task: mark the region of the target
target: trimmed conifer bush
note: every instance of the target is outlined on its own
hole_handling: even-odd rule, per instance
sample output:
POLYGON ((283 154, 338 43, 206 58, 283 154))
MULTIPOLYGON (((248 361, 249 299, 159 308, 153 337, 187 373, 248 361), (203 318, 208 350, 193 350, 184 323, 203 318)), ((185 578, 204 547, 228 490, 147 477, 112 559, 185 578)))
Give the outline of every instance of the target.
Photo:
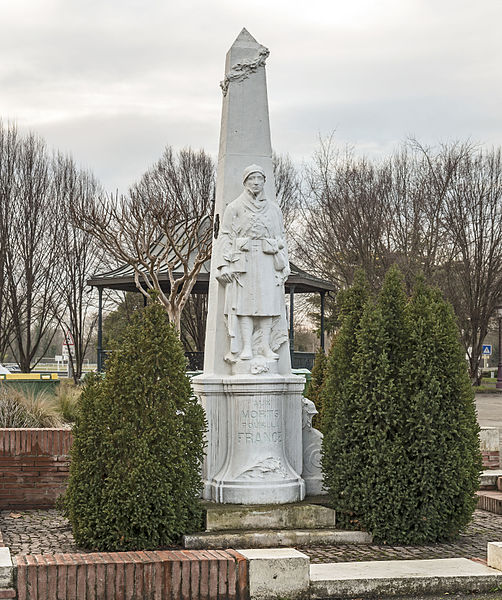
MULTIPOLYGON (((389 271, 376 303, 368 302, 359 313, 359 325, 352 340, 353 354, 347 355, 347 341, 342 359, 330 358, 326 385, 325 408, 327 434, 323 447, 323 466, 330 495, 340 521, 346 525, 359 526, 372 532, 376 539, 392 543, 421 543, 452 539, 470 522, 475 505, 475 497, 481 465, 477 425, 472 391, 452 309, 436 291, 419 282, 410 301, 406 298, 401 275, 395 267, 389 271)), ((344 319, 341 331, 348 327, 344 319)), ((348 321, 357 321, 353 314, 348 321)))
POLYGON ((407 481, 407 489, 414 502, 402 504, 402 523, 407 524, 408 538, 415 542, 453 539, 470 522, 477 500, 475 494, 479 487, 479 473, 482 467, 479 443, 479 428, 476 417, 474 395, 467 368, 464 350, 460 342, 453 308, 443 298, 440 291, 427 286, 421 279, 417 284, 407 310, 410 327, 410 350, 407 362, 403 366, 405 384, 408 401, 405 425, 406 447, 410 469, 407 481))
POLYGON ((77 422, 75 426, 69 484, 63 503, 77 544, 90 549, 114 551, 119 550, 157 548, 178 542, 181 535, 201 528, 201 510, 199 499, 201 488, 200 468, 203 457, 203 436, 205 425, 203 410, 192 395, 189 381, 185 375, 186 362, 181 344, 173 327, 168 323, 165 312, 157 302, 152 301, 147 307, 136 314, 121 343, 108 359, 106 377, 94 376, 87 380, 81 397, 77 422))
POLYGON ((363 272, 358 271, 352 287, 340 293, 339 303, 341 325, 334 338, 330 349, 326 368, 321 417, 324 435, 322 446, 322 467, 324 475, 324 485, 329 491, 331 499, 337 510, 337 520, 341 525, 350 526, 356 518, 351 505, 351 497, 347 497, 345 489, 358 491, 361 482, 359 471, 364 465, 364 456, 359 452, 354 452, 354 446, 356 430, 352 426, 354 417, 358 410, 350 387, 354 366, 354 356, 357 346, 357 337, 363 312, 370 296, 367 282, 363 272))
POLYGON ((311 378, 305 397, 314 402, 319 414, 315 415, 312 423, 314 427, 322 431, 322 425, 320 417, 322 410, 323 389, 327 364, 327 358, 323 348, 319 348, 315 356, 314 364, 312 369, 311 378))

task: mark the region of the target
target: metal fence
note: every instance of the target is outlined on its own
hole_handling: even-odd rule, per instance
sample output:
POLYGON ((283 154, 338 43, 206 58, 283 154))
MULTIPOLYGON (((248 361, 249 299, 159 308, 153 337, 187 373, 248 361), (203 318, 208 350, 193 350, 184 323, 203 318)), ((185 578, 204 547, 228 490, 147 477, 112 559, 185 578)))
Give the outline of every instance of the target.
MULTIPOLYGON (((306 352, 293 352, 291 355, 291 363, 293 369, 307 369, 311 372, 314 362, 315 354, 306 352)), ((202 371, 204 366, 204 352, 185 352, 185 356, 187 359, 187 371, 202 371)), ((101 361, 98 360, 98 364, 102 364, 102 369, 106 371, 106 360, 112 352, 109 350, 102 350, 100 354, 101 361)))

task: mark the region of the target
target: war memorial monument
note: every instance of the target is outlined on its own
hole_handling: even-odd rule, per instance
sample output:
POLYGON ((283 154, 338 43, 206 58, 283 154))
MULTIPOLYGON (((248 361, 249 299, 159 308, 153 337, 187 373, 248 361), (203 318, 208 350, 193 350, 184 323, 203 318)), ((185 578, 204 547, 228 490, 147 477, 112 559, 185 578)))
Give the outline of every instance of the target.
POLYGON ((289 261, 281 211, 276 201, 268 107, 265 64, 269 51, 243 29, 227 53, 224 78, 222 82, 223 100, 217 178, 213 248, 211 264, 204 372, 193 379, 194 389, 205 409, 208 423, 206 458, 203 471, 204 499, 226 504, 284 504, 303 500, 308 487, 316 487, 311 493, 319 493, 321 480, 318 465, 320 436, 304 418, 305 433, 314 435, 314 450, 310 450, 304 467, 302 436, 302 417, 304 380, 292 374, 288 339, 284 287, 289 271, 289 261), (307 483, 302 475, 304 468, 309 472, 307 483))

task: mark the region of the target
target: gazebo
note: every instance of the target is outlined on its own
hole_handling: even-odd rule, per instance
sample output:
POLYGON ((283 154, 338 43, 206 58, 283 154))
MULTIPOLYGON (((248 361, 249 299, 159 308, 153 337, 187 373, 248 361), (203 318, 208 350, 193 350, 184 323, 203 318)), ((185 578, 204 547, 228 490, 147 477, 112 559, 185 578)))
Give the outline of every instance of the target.
MULTIPOLYGON (((285 284, 285 290, 289 297, 289 339, 292 367, 296 369, 303 368, 312 369, 314 358, 314 353, 294 352, 294 294, 318 293, 320 297, 320 309, 321 313, 320 330, 320 345, 324 349, 324 337, 325 294, 336 290, 334 285, 309 273, 290 263, 291 272, 285 284)), ((96 287, 98 291, 98 328, 97 351, 98 371, 102 371, 106 354, 106 350, 102 346, 102 305, 103 289, 109 289, 140 293, 136 286, 133 267, 125 265, 108 272, 97 274, 87 281, 88 285, 96 287)), ((208 294, 210 261, 207 261, 203 266, 191 291, 195 294, 208 294)), ((186 352, 190 370, 203 370, 203 352, 186 352)), ((163 290, 169 291, 170 287, 169 278, 166 267, 160 269, 159 278, 163 290)))

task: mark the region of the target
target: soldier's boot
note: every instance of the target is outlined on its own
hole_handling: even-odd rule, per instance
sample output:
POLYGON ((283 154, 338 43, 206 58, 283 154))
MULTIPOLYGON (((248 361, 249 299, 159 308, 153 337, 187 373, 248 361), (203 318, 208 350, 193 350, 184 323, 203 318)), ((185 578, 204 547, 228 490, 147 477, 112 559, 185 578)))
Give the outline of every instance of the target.
POLYGON ((242 360, 250 360, 253 358, 252 345, 253 323, 252 317, 240 316, 238 318, 240 323, 240 327, 242 343, 242 350, 239 357, 242 360))
POLYGON ((261 323, 260 323, 262 334, 262 348, 264 357, 270 359, 274 360, 279 358, 279 355, 272 350, 270 346, 270 342, 272 323, 272 317, 261 318, 261 323))

